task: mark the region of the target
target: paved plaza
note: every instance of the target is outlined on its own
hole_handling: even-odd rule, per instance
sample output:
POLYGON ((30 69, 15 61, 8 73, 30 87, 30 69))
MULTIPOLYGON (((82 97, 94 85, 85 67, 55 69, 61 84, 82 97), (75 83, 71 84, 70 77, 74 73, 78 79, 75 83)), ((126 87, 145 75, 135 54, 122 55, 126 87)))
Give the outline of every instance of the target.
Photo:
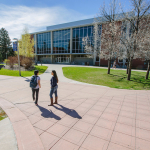
POLYGON ((127 90, 108 88, 109 87, 98 86, 87 84, 82 84, 79 82, 73 81, 64 77, 62 71, 62 65, 48 65, 48 69, 41 77, 41 87, 39 97, 39 107, 35 106, 31 96, 31 90, 29 87, 29 78, 19 77, 0 76, 0 105, 7 114, 13 127, 19 150, 96 150, 150 150, 150 91, 127 90), (49 93, 50 89, 50 80, 51 76, 50 73, 52 69, 56 69, 60 81, 58 85, 58 100, 59 104, 52 107, 47 105, 50 103, 49 93))

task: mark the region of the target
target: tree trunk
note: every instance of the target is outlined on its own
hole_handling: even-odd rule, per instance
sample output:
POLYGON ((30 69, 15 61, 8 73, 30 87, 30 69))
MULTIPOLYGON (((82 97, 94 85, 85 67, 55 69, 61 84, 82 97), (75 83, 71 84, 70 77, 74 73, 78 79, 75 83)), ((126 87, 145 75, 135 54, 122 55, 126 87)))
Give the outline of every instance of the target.
POLYGON ((148 63, 147 71, 146 75, 146 79, 148 79, 149 75, 150 68, 149 64, 149 60, 148 63))
POLYGON ((127 62, 127 67, 126 74, 128 74, 129 70, 129 62, 127 62))
POLYGON ((130 80, 131 74, 132 62, 132 60, 130 60, 129 64, 128 73, 127 80, 130 80))
POLYGON ((111 60, 110 58, 108 61, 108 70, 107 74, 110 74, 111 60))

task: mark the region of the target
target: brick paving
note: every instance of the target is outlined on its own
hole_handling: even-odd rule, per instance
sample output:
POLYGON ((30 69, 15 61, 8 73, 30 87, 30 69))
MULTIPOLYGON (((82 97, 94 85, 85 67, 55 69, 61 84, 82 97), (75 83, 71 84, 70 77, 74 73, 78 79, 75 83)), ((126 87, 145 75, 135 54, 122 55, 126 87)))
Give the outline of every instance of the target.
POLYGON ((69 83, 59 82, 58 99, 59 104, 52 107, 48 106, 50 102, 49 97, 50 84, 49 81, 42 78, 41 82, 42 88, 40 89, 39 100, 39 105, 37 108, 34 103, 31 96, 31 90, 29 87, 29 80, 26 78, 0 76, 0 106, 5 110, 13 125, 16 135, 19 149, 30 150, 38 149, 53 150, 150 150, 150 91, 143 91, 115 89, 104 87, 69 83))

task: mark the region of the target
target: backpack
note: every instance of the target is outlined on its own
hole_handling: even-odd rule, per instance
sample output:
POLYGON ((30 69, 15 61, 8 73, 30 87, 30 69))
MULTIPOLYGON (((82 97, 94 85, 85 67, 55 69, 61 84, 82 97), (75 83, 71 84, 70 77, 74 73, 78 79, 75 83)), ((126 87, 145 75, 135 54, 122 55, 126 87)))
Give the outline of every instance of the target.
POLYGON ((30 82, 30 87, 32 88, 36 88, 37 84, 37 76, 32 76, 30 82))

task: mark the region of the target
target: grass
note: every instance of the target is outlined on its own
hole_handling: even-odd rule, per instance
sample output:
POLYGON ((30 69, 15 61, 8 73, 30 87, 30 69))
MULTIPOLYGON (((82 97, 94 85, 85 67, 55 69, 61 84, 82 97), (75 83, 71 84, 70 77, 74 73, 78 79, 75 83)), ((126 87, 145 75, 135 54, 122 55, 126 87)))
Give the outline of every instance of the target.
POLYGON ((6 113, 0 108, 0 121, 7 117, 6 113))
MULTIPOLYGON (((34 66, 36 67, 32 70, 30 71, 21 71, 21 76, 24 77, 32 76, 34 74, 34 70, 39 70, 39 74, 41 74, 45 72, 48 67, 46 66, 34 66)), ((19 71, 17 70, 18 71, 14 70, 3 69, 3 67, 0 71, 0 75, 15 76, 19 76, 19 71)))
POLYGON ((150 77, 147 81, 145 78, 146 72, 142 72, 134 71, 131 72, 131 81, 127 81, 127 75, 125 70, 119 70, 111 69, 110 73, 112 74, 108 75, 107 73, 107 69, 97 68, 78 67, 63 67, 63 73, 65 77, 78 81, 87 83, 99 85, 106 86, 113 88, 123 89, 138 90, 150 90, 150 77))
POLYGON ((6 118, 7 117, 1 117, 0 115, 0 121, 6 118))

